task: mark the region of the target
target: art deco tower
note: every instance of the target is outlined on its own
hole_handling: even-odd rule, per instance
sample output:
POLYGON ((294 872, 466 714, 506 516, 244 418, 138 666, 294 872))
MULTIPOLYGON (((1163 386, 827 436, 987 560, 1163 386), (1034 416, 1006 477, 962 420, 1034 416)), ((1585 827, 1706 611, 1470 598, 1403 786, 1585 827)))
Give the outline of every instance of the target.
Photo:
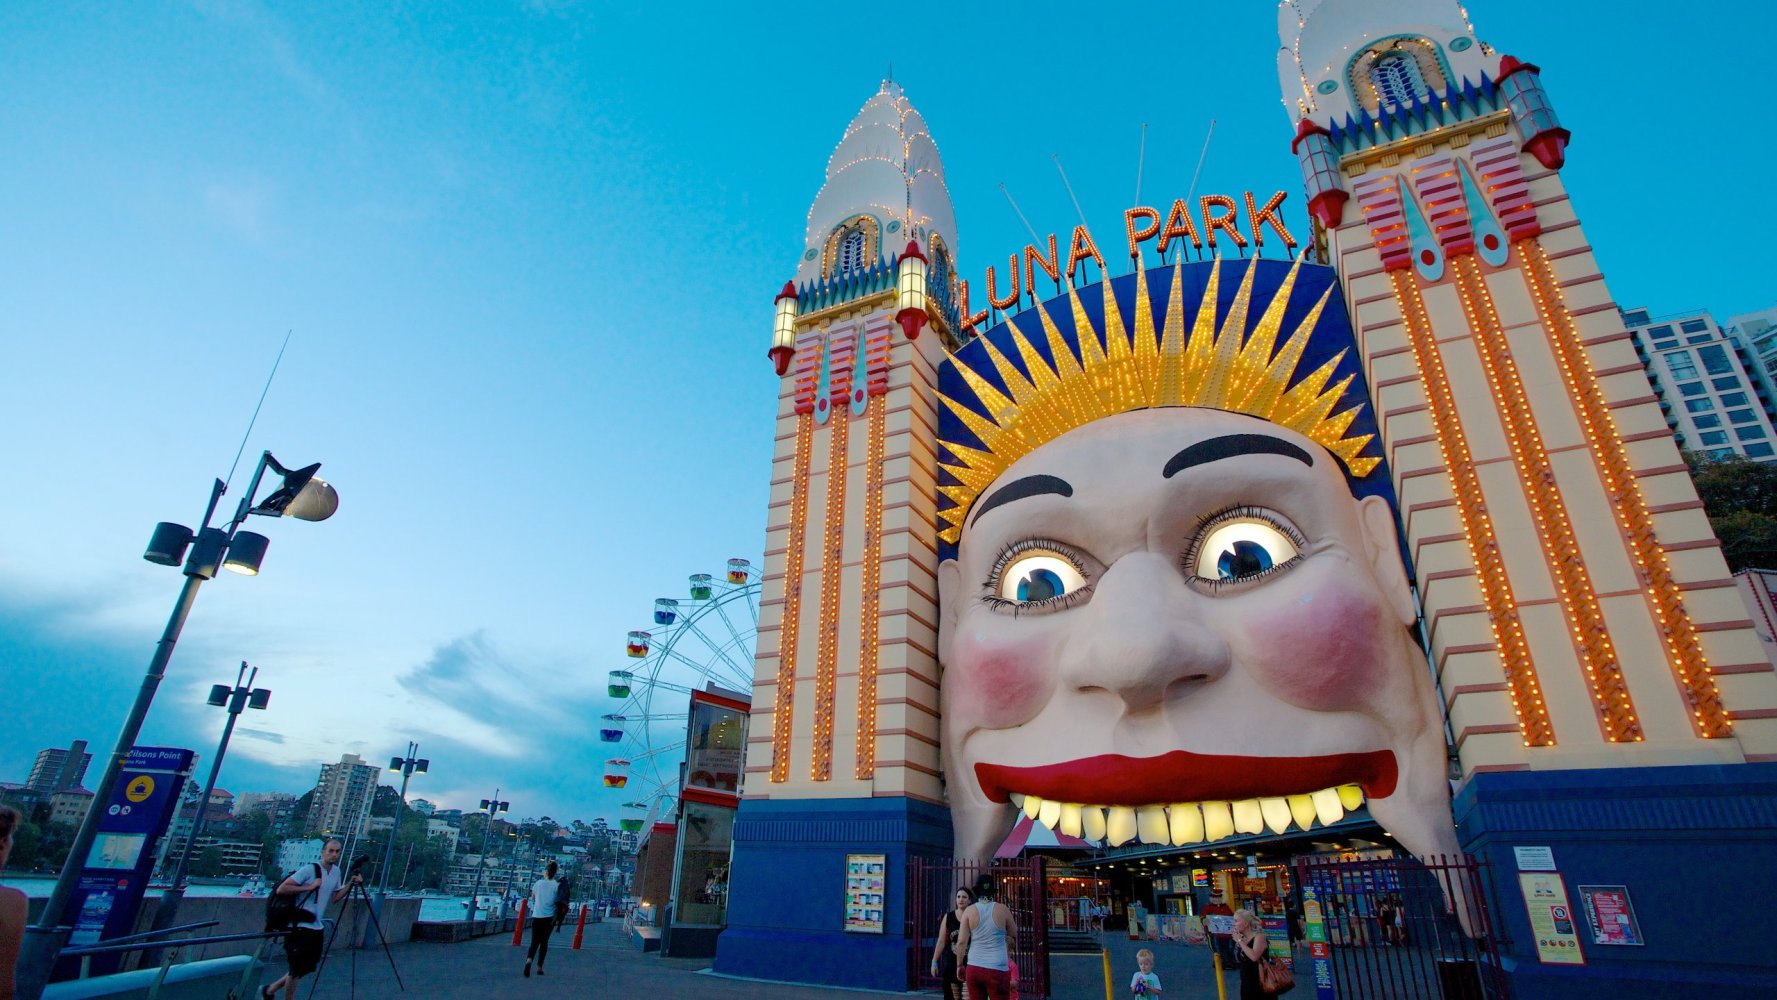
POLYGON ((939 779, 935 511, 935 370, 956 327, 954 283, 955 224, 937 148, 918 113, 894 82, 884 82, 851 123, 829 161, 825 181, 809 212, 806 241, 794 277, 780 292, 770 357, 781 380, 744 799, 737 818, 729 926, 719 942, 718 969, 736 974, 901 990, 906 977, 901 885, 909 851, 948 855, 950 832, 939 779), (844 913, 846 854, 886 851, 888 891, 877 895, 878 912, 844 913))
MULTIPOLYGON (((1777 744, 1777 678, 1759 643, 1662 414, 1672 404, 1651 388, 1561 179, 1570 139, 1534 66, 1481 42, 1456 0, 1287 0, 1280 5, 1279 77, 1317 230, 1344 286, 1393 474, 1438 678, 1460 764, 1457 816, 1465 845, 1500 864, 1507 920, 1523 921, 1509 845, 1557 843, 1556 863, 1616 884, 1657 869, 1677 870, 1700 838, 1743 842, 1757 824, 1734 803, 1769 801, 1777 744)), ((1510 925, 1527 974, 1542 968, 1529 930, 1510 925)), ((1623 956, 1625 949, 1588 949, 1595 965, 1623 956)), ((1596 157, 1620 155, 1603 140, 1579 148, 1596 157)), ((1626 966, 1616 984, 1650 982, 1626 966)))

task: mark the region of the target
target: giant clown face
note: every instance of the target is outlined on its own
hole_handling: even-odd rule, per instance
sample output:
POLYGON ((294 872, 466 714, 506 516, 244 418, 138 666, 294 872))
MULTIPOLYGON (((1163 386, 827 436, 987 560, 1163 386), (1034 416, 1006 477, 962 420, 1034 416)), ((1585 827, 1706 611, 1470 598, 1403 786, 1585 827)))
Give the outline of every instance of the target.
POLYGON ((956 556, 940 568, 943 747, 959 857, 990 857, 1021 808, 1053 829, 1090 839, 1193 845, 1244 832, 1317 829, 1366 802, 1374 818, 1413 854, 1455 853, 1443 737, 1433 679, 1409 629, 1415 618, 1391 510, 1383 498, 1354 499, 1337 458, 1302 434, 1251 416, 1193 406, 1121 412, 1070 430, 1021 457, 982 491, 963 522, 956 556))

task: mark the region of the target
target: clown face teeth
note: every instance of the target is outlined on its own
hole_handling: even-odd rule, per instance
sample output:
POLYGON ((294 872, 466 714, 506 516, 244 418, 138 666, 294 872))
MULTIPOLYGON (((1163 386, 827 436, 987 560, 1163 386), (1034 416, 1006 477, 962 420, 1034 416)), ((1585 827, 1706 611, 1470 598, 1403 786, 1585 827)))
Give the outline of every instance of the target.
POLYGON ((1336 790, 1338 796, 1346 811, 1354 811, 1362 805, 1364 801, 1363 794, 1359 786, 1351 784, 1338 786, 1336 790))
POLYGON ((1137 811, 1137 821, 1138 835, 1145 844, 1169 844, 1168 820, 1165 805, 1141 806, 1137 811))
POLYGON ((1061 834, 1077 838, 1082 836, 1083 828, 1082 805, 1077 804, 1062 804, 1060 808, 1058 825, 1057 829, 1061 834))
POLYGON ((1302 831, 1308 831, 1312 826, 1316 813, 1311 795, 1306 794, 1295 794, 1287 797, 1286 801, 1291 817, 1302 831))
POLYGON ((1283 798, 1269 797, 1259 800, 1259 806, 1267 828, 1274 834, 1282 834, 1290 827, 1291 813, 1287 803, 1283 798))
POLYGON ((1091 841, 1103 840, 1106 836, 1107 828, 1105 809, 1097 806, 1084 806, 1081 811, 1081 820, 1082 832, 1084 839, 1091 841))
POLYGON ((1177 847, 1200 842, 1204 840, 1204 827, 1202 815, 1196 803, 1178 803, 1169 807, 1168 812, 1170 842, 1177 847))
POLYGON ((1263 831, 1263 817, 1258 801, 1254 799, 1245 799, 1232 802, 1232 816, 1235 829, 1240 833, 1257 834, 1263 831))
POLYGON ((1201 804, 1206 841, 1219 840, 1232 835, 1235 831, 1233 820, 1231 816, 1229 803, 1224 801, 1206 801, 1201 804))
POLYGON ((1108 845, 1114 847, 1127 842, 1137 835, 1137 822, 1134 808, 1127 806, 1111 806, 1108 811, 1106 836, 1108 845))
POLYGON ((1293 826, 1304 832, 1312 829, 1317 821, 1324 827, 1340 821, 1348 812, 1362 806, 1364 799, 1360 786, 1348 784, 1302 794, 1230 801, 1188 802, 1134 806, 1108 806, 1065 803, 1022 793, 1009 794, 1012 804, 1040 824, 1063 835, 1116 846, 1136 840, 1145 844, 1183 846, 1217 841, 1238 833, 1258 835, 1267 830, 1281 836, 1293 826))

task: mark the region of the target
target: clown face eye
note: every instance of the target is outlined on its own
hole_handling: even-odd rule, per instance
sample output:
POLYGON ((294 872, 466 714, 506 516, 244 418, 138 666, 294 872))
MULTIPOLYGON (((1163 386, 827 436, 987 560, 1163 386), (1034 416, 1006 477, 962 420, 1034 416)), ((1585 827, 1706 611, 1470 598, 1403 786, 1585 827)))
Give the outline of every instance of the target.
POLYGON ((1014 546, 1001 556, 988 582, 989 604, 1016 611, 1037 608, 1060 607, 1084 596, 1090 588, 1077 559, 1059 548, 1035 542, 1024 542, 1014 546))
POLYGON ((1187 557, 1186 566, 1190 576, 1199 581, 1222 584, 1235 584, 1253 581, 1285 568, 1298 559, 1304 544, 1291 528, 1270 512, 1252 508, 1243 508, 1210 517, 1198 531, 1196 541, 1187 557))

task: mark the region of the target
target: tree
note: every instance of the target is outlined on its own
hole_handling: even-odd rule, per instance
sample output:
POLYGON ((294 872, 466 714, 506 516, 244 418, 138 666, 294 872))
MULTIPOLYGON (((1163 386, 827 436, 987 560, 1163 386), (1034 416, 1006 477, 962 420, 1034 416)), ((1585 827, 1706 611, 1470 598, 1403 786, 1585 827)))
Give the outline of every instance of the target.
POLYGON ((1777 569, 1777 463, 1756 462, 1739 456, 1713 460, 1692 452, 1685 457, 1712 528, 1720 541, 1731 573, 1750 568, 1777 569))
POLYGON ((16 871, 30 871, 36 868, 41 858, 41 829, 34 823, 22 820, 15 826, 12 835, 12 848, 7 866, 16 871))
POLYGON ((215 877, 222 874, 223 866, 223 854, 220 847, 213 845, 204 849, 191 864, 191 875, 198 877, 215 877))

